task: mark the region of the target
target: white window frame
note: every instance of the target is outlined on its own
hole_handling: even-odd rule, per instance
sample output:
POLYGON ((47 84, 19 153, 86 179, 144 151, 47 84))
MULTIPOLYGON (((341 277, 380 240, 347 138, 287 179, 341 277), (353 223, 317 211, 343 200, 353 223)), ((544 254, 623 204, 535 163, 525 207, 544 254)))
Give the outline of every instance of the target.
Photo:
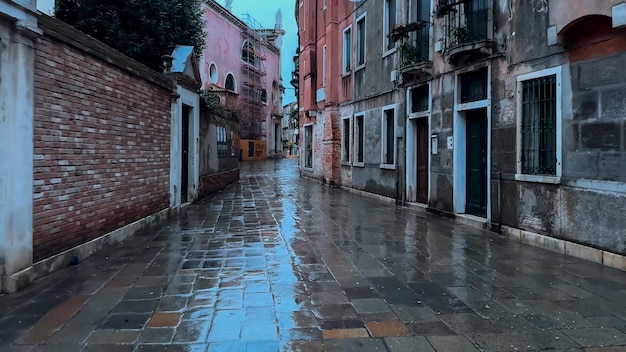
POLYGON ((322 87, 325 87, 327 82, 327 76, 326 72, 327 68, 327 47, 325 44, 322 49, 322 87))
POLYGON ((352 62, 350 57, 347 57, 346 53, 349 53, 352 57, 352 50, 353 52, 352 44, 353 40, 352 25, 350 25, 343 29, 342 42, 342 75, 345 76, 349 75, 352 71, 352 62), (346 41, 347 37, 350 41, 350 46, 348 49, 346 41))
POLYGON ((341 149, 341 161, 342 165, 350 165, 352 161, 352 132, 351 134, 352 128, 352 116, 347 116, 342 119, 342 126, 341 149), (346 142, 347 142, 348 152, 346 154, 346 142), (346 129, 346 120, 349 123, 346 129), (347 141, 346 140, 346 133, 347 135, 347 141))
POLYGON ((394 46, 392 49, 388 49, 388 45, 392 39, 386 35, 390 32, 388 31, 389 23, 389 10, 388 6, 392 1, 396 2, 396 10, 395 14, 396 18, 395 23, 397 24, 398 17, 397 16, 397 0, 383 0, 383 28, 382 32, 383 38, 382 42, 383 46, 383 57, 390 55, 395 52, 396 52, 397 48, 397 43, 394 42, 394 46))
POLYGON ((426 117, 430 115, 432 108, 432 95, 430 83, 425 83, 425 84, 409 87, 406 92, 406 113, 409 118, 415 118, 426 117), (427 110, 423 111, 416 112, 412 112, 413 103, 412 96, 412 91, 416 89, 424 88, 426 86, 427 91, 428 95, 428 106, 427 110))
POLYGON ((562 67, 559 66, 517 76, 517 114, 518 118, 516 122, 516 136, 517 162, 515 179, 519 181, 558 184, 561 182, 562 170, 562 86, 562 67), (522 174, 522 167, 522 82, 551 75, 556 75, 556 112, 555 116, 556 124, 556 144, 555 148, 556 158, 556 176, 522 174))
POLYGON ((232 92, 236 93, 238 92, 237 90, 238 86, 237 81, 235 75, 231 72, 230 71, 225 75, 224 84, 224 88, 232 92), (226 82, 229 76, 232 76, 233 80, 233 90, 226 88, 226 82))
POLYGON ((381 151, 380 168, 387 169, 395 169, 397 161, 397 124, 398 118, 397 109, 395 104, 385 106, 381 108, 381 136, 380 140, 381 146, 381 151), (387 135, 386 112, 389 111, 393 111, 394 124, 393 139, 393 164, 386 163, 387 145, 387 135))
POLYGON ((354 63, 354 70, 356 71, 365 67, 367 60, 367 13, 364 13, 356 19, 355 23, 356 31, 355 35, 356 39, 354 63), (363 59, 363 63, 359 64, 359 57, 361 46, 363 49, 364 56, 363 59), (364 32, 362 36, 359 30, 359 22, 363 21, 363 32, 364 32), (361 43, 361 36, 363 39, 363 43, 361 43))
POLYGON ((352 165, 356 167, 365 167, 365 136, 366 132, 365 121, 365 113, 355 113, 353 120, 353 139, 352 143, 354 147, 352 151, 353 156, 353 160, 352 165), (363 141, 362 146, 363 161, 359 161, 358 156, 358 150, 361 139, 363 141), (363 126, 362 130, 363 134, 359 136, 357 128, 358 124, 358 119, 361 119, 363 126))

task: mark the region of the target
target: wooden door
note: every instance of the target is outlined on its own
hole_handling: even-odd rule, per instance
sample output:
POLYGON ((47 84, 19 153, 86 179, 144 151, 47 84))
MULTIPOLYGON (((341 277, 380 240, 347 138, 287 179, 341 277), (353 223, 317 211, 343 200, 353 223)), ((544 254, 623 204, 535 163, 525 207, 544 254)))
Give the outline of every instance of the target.
POLYGON ((486 110, 480 110, 470 111, 466 113, 467 124, 466 153, 466 213, 483 217, 486 217, 487 208, 487 121, 486 110))
POLYGON ((417 202, 426 204, 428 201, 428 181, 429 173, 428 164, 429 159, 428 144, 428 124, 426 119, 420 119, 416 121, 417 141, 417 181, 417 202))

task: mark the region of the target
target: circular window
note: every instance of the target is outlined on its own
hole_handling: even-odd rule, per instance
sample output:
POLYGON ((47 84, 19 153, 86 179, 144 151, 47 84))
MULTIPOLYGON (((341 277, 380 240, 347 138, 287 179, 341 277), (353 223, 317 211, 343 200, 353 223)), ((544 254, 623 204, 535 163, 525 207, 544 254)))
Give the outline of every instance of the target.
POLYGON ((209 71, 210 77, 211 82, 215 84, 218 80, 218 72, 215 63, 211 63, 209 71))

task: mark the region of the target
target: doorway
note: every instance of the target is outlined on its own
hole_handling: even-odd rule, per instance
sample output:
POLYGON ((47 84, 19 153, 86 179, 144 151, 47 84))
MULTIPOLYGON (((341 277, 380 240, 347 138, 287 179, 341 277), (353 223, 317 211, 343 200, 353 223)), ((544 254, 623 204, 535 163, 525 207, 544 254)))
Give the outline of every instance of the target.
POLYGON ((478 110, 471 110, 466 112, 466 200, 465 213, 482 217, 486 217, 487 213, 487 155, 488 151, 487 144, 487 114, 486 109, 480 109, 478 110))
POLYGON ((191 110, 187 105, 183 105, 182 110, 182 123, 181 146, 181 203, 185 203, 188 202, 189 166, 189 118, 191 110))
POLYGON ((428 203, 429 167, 428 169, 429 161, 429 155, 428 124, 427 119, 416 119, 416 189, 416 201, 419 203, 428 203))

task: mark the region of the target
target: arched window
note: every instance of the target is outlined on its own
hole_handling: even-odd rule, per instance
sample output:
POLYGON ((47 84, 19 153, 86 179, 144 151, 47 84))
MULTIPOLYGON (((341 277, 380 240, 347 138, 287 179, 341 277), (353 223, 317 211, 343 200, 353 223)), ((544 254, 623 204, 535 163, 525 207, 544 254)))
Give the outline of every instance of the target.
POLYGON ((266 89, 262 89, 261 92, 261 99, 263 103, 267 103, 268 102, 268 98, 267 91, 266 89))
POLYGON ((225 80, 225 88, 233 92, 236 92, 236 84, 234 76, 230 73, 228 73, 225 80))
POLYGON ((254 52, 254 50, 252 45, 249 41, 245 41, 243 46, 242 49, 241 59, 245 62, 254 66, 258 66, 258 61, 254 52))

